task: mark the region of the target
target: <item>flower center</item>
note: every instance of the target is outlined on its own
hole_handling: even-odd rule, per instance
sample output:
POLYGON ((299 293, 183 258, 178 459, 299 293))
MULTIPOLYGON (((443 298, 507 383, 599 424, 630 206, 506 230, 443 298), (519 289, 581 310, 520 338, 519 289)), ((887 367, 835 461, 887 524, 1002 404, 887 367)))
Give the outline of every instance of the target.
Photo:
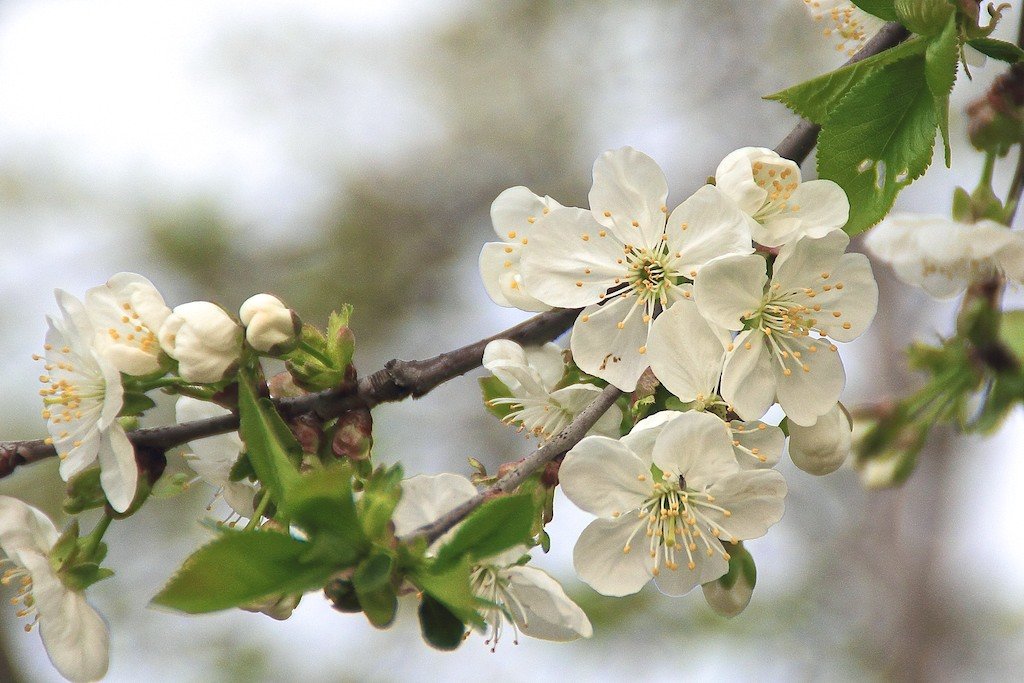
MULTIPOLYGON (((826 26, 823 30, 823 36, 836 36, 839 40, 836 46, 837 51, 846 52, 847 56, 852 56, 865 44, 867 37, 867 33, 860 16, 851 3, 844 6, 837 6, 826 12, 815 13, 815 21, 825 20, 826 26), (847 47, 847 41, 853 43, 853 47, 847 47)), ((812 9, 818 10, 820 6, 819 0, 804 0, 812 9)))
POLYGON ((109 327, 106 331, 112 342, 134 346, 148 354, 155 355, 160 349, 157 336, 152 330, 142 324, 140 315, 134 308, 131 303, 126 302, 121 304, 122 313, 120 317, 121 329, 114 327, 109 327))
POLYGON ((632 544, 642 528, 648 540, 648 552, 654 561, 653 576, 659 576, 662 565, 672 571, 678 570, 680 559, 685 555, 687 568, 692 571, 696 569, 695 555, 702 552, 709 558, 718 553, 727 561, 731 558, 720 542, 709 540, 708 533, 716 539, 723 537, 730 541, 737 541, 736 537, 706 515, 709 510, 717 511, 727 518, 731 516, 730 511, 716 504, 716 499, 708 493, 685 488, 685 481, 667 472, 664 480, 653 484, 652 493, 639 508, 637 525, 623 549, 624 553, 632 552, 632 544))
POLYGON ((625 249, 628 272, 628 295, 636 294, 645 304, 653 305, 657 301, 665 308, 668 304, 667 293, 671 287, 675 285, 676 272, 671 266, 669 256, 664 245, 654 249, 640 249, 628 244, 625 249))
MULTIPOLYGON (((95 378, 79 373, 73 361, 77 358, 72 354, 72 350, 68 345, 57 349, 50 344, 46 344, 47 357, 44 366, 45 373, 38 377, 44 387, 38 391, 43 400, 42 418, 52 425, 70 425, 83 419, 86 415, 82 408, 83 401, 91 404, 86 410, 105 401, 106 383, 100 376, 95 378)), ((59 440, 67 439, 71 431, 64 430, 57 435, 59 440)), ((77 440, 72 443, 72 448, 80 446, 82 442, 77 440)), ((62 459, 68 455, 65 451, 59 454, 62 459)), ((43 360, 37 353, 33 360, 43 360)))
POLYGON ((526 430, 531 434, 543 440, 547 440, 561 432, 575 417, 574 413, 563 406, 549 396, 542 397, 499 397, 489 401, 491 406, 508 405, 512 410, 501 420, 507 424, 518 422, 521 424, 519 431, 526 430))
MULTIPOLYGON (((39 619, 35 606, 35 602, 32 593, 33 582, 30 573, 23 567, 16 566, 7 569, 0 578, 0 584, 7 585, 16 584, 18 588, 15 596, 10 599, 10 604, 21 607, 16 611, 16 616, 20 618, 34 615, 33 621, 25 624, 23 628, 27 632, 31 631, 39 619)), ((0 563, 13 563, 11 559, 3 559, 0 563)))
POLYGON ((485 645, 491 645, 491 653, 495 652, 498 643, 502 635, 508 628, 512 628, 514 644, 518 645, 519 629, 510 611, 513 605, 525 620, 525 612, 521 603, 510 589, 508 581, 500 575, 500 569, 491 565, 480 565, 474 571, 471 577, 471 583, 474 594, 492 604, 486 611, 484 619, 488 626, 489 637, 484 641, 485 645))

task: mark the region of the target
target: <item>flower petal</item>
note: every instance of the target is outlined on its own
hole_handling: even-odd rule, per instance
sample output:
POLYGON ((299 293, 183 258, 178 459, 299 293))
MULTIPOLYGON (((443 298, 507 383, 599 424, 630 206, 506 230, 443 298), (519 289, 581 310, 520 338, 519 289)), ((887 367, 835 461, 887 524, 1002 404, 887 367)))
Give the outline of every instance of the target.
POLYGON ((649 357, 640 350, 646 351, 648 336, 648 325, 643 322, 644 309, 637 298, 620 296, 608 303, 587 307, 578 318, 573 328, 570 343, 573 358, 577 365, 586 372, 603 379, 625 392, 633 391, 640 377, 649 365, 649 357))
POLYGON ((793 422, 789 427, 790 438, 789 447, 790 456, 795 465, 804 471, 817 476, 828 474, 837 470, 850 454, 852 441, 852 428, 846 411, 837 403, 831 410, 819 417, 812 426, 801 426, 793 422))
POLYGON ((682 411, 663 410, 649 416, 636 423, 628 434, 620 439, 620 443, 627 447, 649 467, 653 462, 653 449, 657 438, 666 424, 677 416, 682 415, 682 411))
POLYGON ((95 338, 98 349, 120 371, 132 375, 147 375, 159 369, 161 351, 156 335, 170 311, 163 298, 152 283, 143 276, 133 273, 118 273, 111 277, 105 284, 86 291, 85 306, 91 322, 97 333, 95 338))
MULTIPOLYGON (((575 416, 584 410, 593 400, 599 396, 602 390, 593 384, 576 384, 551 392, 550 399, 566 411, 575 416)), ((587 434, 618 438, 620 434, 620 427, 622 419, 622 410, 616 405, 612 405, 597 421, 587 434)))
POLYGON ((712 581, 702 584, 702 588, 705 599, 708 604, 717 614, 730 618, 738 615, 747 607, 752 596, 753 588, 746 579, 745 573, 741 571, 730 588, 726 588, 717 580, 712 581))
POLYGON ((753 469, 772 467, 779 461, 785 446, 785 435, 780 428, 757 421, 742 422, 736 420, 729 422, 733 439, 733 448, 738 464, 744 469, 753 469))
POLYGON ((656 440, 653 452, 653 463, 663 471, 684 477, 687 489, 701 490, 723 477, 740 470, 731 447, 732 441, 727 424, 715 415, 701 412, 686 412, 667 423, 656 440))
POLYGON ((700 313, 696 304, 689 301, 680 301, 661 314, 653 323, 649 341, 649 360, 655 376, 676 396, 683 401, 705 400, 714 393, 719 381, 730 335, 722 329, 713 329, 700 313))
POLYGON ((119 512, 124 512, 129 508, 135 496, 139 474, 133 446, 120 424, 115 424, 101 432, 101 439, 98 454, 101 472, 100 477, 101 485, 112 507, 119 512))
POLYGON ((787 492, 786 483, 781 473, 772 469, 757 470, 745 470, 724 478, 713 485, 708 491, 714 497, 716 506, 729 511, 729 516, 713 508, 701 508, 700 512, 721 530, 721 540, 746 540, 763 536, 771 526, 780 520, 784 512, 784 498, 787 492))
POLYGON ((721 382, 722 396, 739 416, 747 421, 761 418, 775 400, 776 388, 771 356, 765 342, 764 334, 758 330, 748 330, 739 334, 732 343, 732 349, 727 353, 721 382))
POLYGON ((495 233, 506 242, 518 241, 532 234, 535 223, 551 210, 562 207, 559 203, 549 197, 540 197, 524 186, 515 186, 507 189, 500 193, 491 205, 490 214, 495 233))
POLYGON ((0 546, 9 557, 22 550, 31 550, 46 556, 61 535, 51 520, 42 512, 18 499, 8 496, 0 496, 0 546))
POLYGON ((782 247, 773 267, 772 284, 780 284, 782 291, 795 290, 801 291, 809 286, 816 290, 812 283, 822 282, 821 274, 833 271, 844 253, 849 243, 849 236, 843 231, 834 231, 821 238, 803 237, 782 247))
POLYGON ((646 539, 642 530, 635 534, 638 528, 643 529, 643 520, 638 521, 634 515, 615 520, 597 519, 585 528, 578 539, 573 552, 574 567, 580 579, 603 595, 619 597, 636 593, 651 579, 654 560, 646 550, 646 539), (635 539, 636 547, 631 545, 635 539))
POLYGON ((537 371, 545 390, 550 391, 562 380, 566 367, 562 348, 555 343, 549 342, 541 346, 528 346, 523 348, 527 363, 537 371))
POLYGON ((509 606, 519 628, 525 635, 545 640, 563 642, 591 636, 594 631, 584 611, 566 595, 561 585, 544 571, 530 566, 513 566, 507 570, 510 587, 518 601, 509 606))
POLYGON ((467 478, 449 472, 436 475, 418 475, 402 481, 402 496, 394 512, 393 519, 397 535, 403 535, 435 520, 473 497, 477 494, 477 489, 467 478))
POLYGON ((730 254, 751 254, 753 250, 747 216, 717 188, 711 185, 704 185, 675 209, 669 218, 666 227, 669 251, 677 255, 674 260, 677 269, 691 279, 695 278, 700 268, 715 258, 730 254))
POLYGON ((861 253, 847 253, 842 256, 832 271, 827 273, 830 278, 821 278, 827 272, 819 273, 816 283, 820 285, 812 302, 821 306, 820 314, 815 319, 815 327, 837 341, 845 342, 853 340, 865 331, 872 321, 877 310, 878 291, 869 260, 861 253))
POLYGON ((613 230, 623 243, 649 247, 655 246, 660 239, 665 225, 664 208, 668 193, 667 182, 662 171, 655 161, 646 155, 630 147, 605 152, 596 160, 593 170, 594 183, 589 195, 589 202, 593 216, 601 224, 613 230))
POLYGON ((722 545, 717 539, 709 535, 706 541, 712 546, 713 554, 709 557, 702 542, 698 543, 698 549, 692 553, 692 559, 694 563, 694 569, 689 569, 688 562, 684 562, 674 569, 670 567, 661 567, 660 572, 654 579, 658 588, 663 594, 671 596, 681 596, 687 594, 698 585, 716 580, 728 571, 728 562, 721 553, 722 545))
POLYGON ((758 310, 768 280, 764 258, 757 255, 727 256, 707 264, 701 271, 694 284, 694 296, 700 312, 709 321, 728 330, 740 330, 743 326, 741 319, 758 310))
POLYGON ((82 595, 66 588, 50 568, 47 557, 27 552, 20 554, 25 565, 32 574, 33 586, 33 596, 39 616, 39 630, 44 645, 53 665, 68 680, 77 682, 94 681, 104 677, 108 667, 109 637, 108 630, 101 616, 87 603, 82 595))
POLYGON ((758 185, 754 180, 752 165, 757 159, 779 157, 774 151, 766 148, 746 147, 730 153, 721 161, 715 173, 715 186, 733 200, 744 213, 752 215, 764 204, 768 194, 766 190, 758 185))
POLYGON ((791 422, 805 426, 813 425, 818 418, 836 404, 845 385, 845 371, 836 347, 824 339, 803 337, 788 339, 791 352, 800 351, 799 361, 791 357, 785 367, 779 362, 773 362, 777 400, 791 422), (784 374, 788 368, 790 375, 784 374))
POLYGON ((600 517, 616 518, 638 508, 652 491, 650 467, 626 447, 614 439, 598 436, 588 436, 571 449, 564 459, 559 470, 559 481, 566 496, 578 507, 585 511, 600 517))
POLYGON ((513 264, 510 257, 513 252, 521 248, 518 244, 514 246, 500 242, 485 243, 481 250, 478 263, 481 277, 484 287, 488 295, 497 305, 505 307, 512 307, 499 283, 499 279, 503 272, 512 268, 513 264))
POLYGON ((822 237, 832 231, 842 228, 848 220, 850 207, 848 198, 844 190, 835 182, 823 179, 802 182, 790 197, 788 204, 792 214, 801 220, 800 235, 792 236, 788 239, 800 236, 822 237))

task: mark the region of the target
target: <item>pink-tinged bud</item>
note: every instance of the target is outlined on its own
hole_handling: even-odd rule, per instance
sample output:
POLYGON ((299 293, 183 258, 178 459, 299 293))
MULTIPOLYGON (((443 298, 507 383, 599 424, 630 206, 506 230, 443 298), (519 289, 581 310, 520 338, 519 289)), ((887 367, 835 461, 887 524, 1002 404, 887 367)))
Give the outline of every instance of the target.
POLYGON ((300 445, 304 453, 310 454, 314 454, 318 452, 322 435, 322 423, 320 419, 310 414, 304 414, 289 420, 289 426, 293 434, 300 445))
POLYGON ((301 322, 296 314, 285 306, 278 298, 268 294, 257 294, 246 300, 239 309, 239 317, 246 330, 246 340, 253 349, 263 353, 284 351, 294 346, 302 327, 301 322))
POLYGON ((373 424, 369 410, 361 409, 348 411, 339 417, 332 445, 332 451, 338 458, 345 458, 356 461, 368 460, 370 458, 373 442, 372 434, 373 424))
POLYGON ((540 481, 543 487, 552 489, 559 485, 559 479, 558 475, 561 463, 561 460, 556 460, 546 464, 541 474, 540 481))
POLYGON ((197 301, 177 306, 161 326, 158 337, 160 345, 168 355, 178 361, 180 376, 187 381, 204 384, 217 383, 236 368, 241 354, 242 329, 217 305, 209 302, 197 301))
POLYGON ((296 384, 291 374, 287 372, 281 372, 271 377, 268 383, 268 389, 271 397, 276 399, 287 398, 296 398, 310 393, 296 384))
POLYGON ((516 461, 503 463, 499 466, 496 474, 499 479, 502 478, 511 472, 523 462, 523 459, 521 459, 516 461))

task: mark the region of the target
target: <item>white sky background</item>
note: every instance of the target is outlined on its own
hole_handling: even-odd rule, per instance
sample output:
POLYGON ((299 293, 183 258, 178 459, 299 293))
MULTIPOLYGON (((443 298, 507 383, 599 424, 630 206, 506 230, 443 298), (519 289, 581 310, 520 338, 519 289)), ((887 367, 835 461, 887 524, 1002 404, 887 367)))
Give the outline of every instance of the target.
MULTIPOLYGON (((0 330, 0 364, 10 421, 23 422, 36 414, 35 368, 28 358, 41 344, 44 312, 52 312, 52 288, 63 287, 78 295, 120 269, 144 272, 159 284, 172 304, 182 301, 171 278, 132 254, 131 208, 144 199, 174 203, 209 196, 238 222, 274 227, 255 238, 270 244, 286 239, 327 202, 327 174, 358 173, 362 165, 413 152, 423 138, 443 135, 436 115, 420 96, 408 62, 419 40, 467 7, 464 2, 184 1, 175 3, 23 0, 0 3, 0 164, 20 170, 23 184, 0 190, 12 205, 0 208, 0 330), (292 113, 266 94, 296 86, 289 68, 262 73, 252 82, 231 82, 235 66, 266 43, 247 44, 250 30, 271 45, 309 44, 311 72, 298 74, 323 89, 323 108, 292 113), (314 55, 318 41, 360 40, 376 49, 326 74, 314 55)), ((558 665, 577 652, 579 678, 635 674, 642 652, 624 652, 609 664, 585 646, 557 646, 530 640, 492 655, 475 639, 453 655, 436 654, 420 643, 413 613, 404 613, 394 638, 374 632, 359 616, 337 615, 311 595, 291 620, 282 624, 254 615, 220 615, 194 620, 172 615, 147 615, 134 634, 115 630, 110 681, 148 679, 211 680, 211 672, 190 666, 187 652, 172 660, 161 650, 147 658, 143 642, 210 647, 268 649, 302 680, 336 680, 351 653, 388 651, 377 670, 360 670, 374 679, 414 679, 432 675, 477 680, 484 671, 498 680, 565 678, 558 665), (228 625, 239 631, 233 643, 208 642, 228 625)), ((1019 537, 1013 521, 1024 464, 1019 438, 1024 425, 1018 412, 1002 433, 962 463, 965 499, 971 498, 972 517, 952 539, 947 560, 964 583, 987 584, 1007 596, 1020 596, 1024 587, 1024 553, 1007 540, 1019 537), (1004 553, 999 567, 977 548, 995 548, 1004 553)), ((773 145, 791 122, 779 105, 760 101, 761 92, 744 93, 752 120, 778 117, 770 132, 756 128, 700 133, 722 113, 694 87, 694 128, 685 131, 657 112, 657 99, 632 110, 595 111, 591 122, 595 152, 628 143, 646 151, 666 167, 671 188, 684 187, 714 167, 724 143, 773 145)), ((901 197, 898 209, 945 212, 953 184, 973 188, 980 160, 963 145, 960 111, 1000 68, 991 64, 970 84, 958 86, 953 105, 954 172, 937 165, 901 197)), ((471 244, 460 276, 466 311, 439 336, 435 319, 425 321, 404 340, 417 349, 426 338, 437 350, 483 336, 522 319, 523 315, 491 306, 477 281, 471 244)), ((121 579, 151 593, 130 595, 129 607, 138 612, 173 567, 139 562, 137 547, 112 533, 111 565, 120 575, 91 591, 102 612, 111 608, 121 579)), ((438 397, 377 411, 378 420, 406 421, 409 435, 445 420, 449 395, 476 390, 472 384, 455 382, 438 397)), ((571 582, 571 542, 587 520, 563 500, 551 533, 562 542, 541 564, 571 582)), ((791 570, 784 528, 759 543, 759 589, 777 591, 791 570)), ((659 76, 634 63, 608 92, 588 93, 598 106, 639 97, 659 76)), ((871 397, 871 388, 857 361, 871 362, 879 351, 866 340, 849 353, 850 397, 871 397)), ((35 634, 16 638, 17 654, 39 665, 31 680, 56 680, 35 634)), ((190 551, 188 540, 163 551, 170 539, 149 540, 155 554, 178 560, 190 551)), ((800 75, 775 74, 778 88, 812 74, 822 63, 811 58, 800 75)), ((691 672, 723 675, 715 649, 691 672)), ((952 309, 935 305, 935 330, 949 330, 952 309)), ((372 367, 403 349, 381 349, 360 367, 372 367)), ((816 481, 797 474, 792 483, 813 497, 816 481)), ((630 60, 633 46, 624 43, 622 60, 630 60)), ((490 238, 489 226, 481 225, 480 243, 490 238)), ((432 450, 416 463, 428 470, 432 450)), ((120 624, 133 624, 130 614, 117 616, 120 624)), ((696 26, 692 40, 706 40, 696 26)), ((680 601, 702 600, 696 593, 680 601)))

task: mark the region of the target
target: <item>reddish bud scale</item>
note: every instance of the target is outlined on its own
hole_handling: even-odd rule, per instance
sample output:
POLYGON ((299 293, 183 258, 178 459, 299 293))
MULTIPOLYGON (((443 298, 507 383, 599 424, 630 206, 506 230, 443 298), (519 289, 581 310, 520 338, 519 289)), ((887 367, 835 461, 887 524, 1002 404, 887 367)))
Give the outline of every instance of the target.
POLYGON ((339 458, 346 458, 357 461, 369 459, 371 453, 373 440, 372 436, 373 422, 369 410, 361 409, 346 412, 339 417, 332 444, 332 452, 339 458))

